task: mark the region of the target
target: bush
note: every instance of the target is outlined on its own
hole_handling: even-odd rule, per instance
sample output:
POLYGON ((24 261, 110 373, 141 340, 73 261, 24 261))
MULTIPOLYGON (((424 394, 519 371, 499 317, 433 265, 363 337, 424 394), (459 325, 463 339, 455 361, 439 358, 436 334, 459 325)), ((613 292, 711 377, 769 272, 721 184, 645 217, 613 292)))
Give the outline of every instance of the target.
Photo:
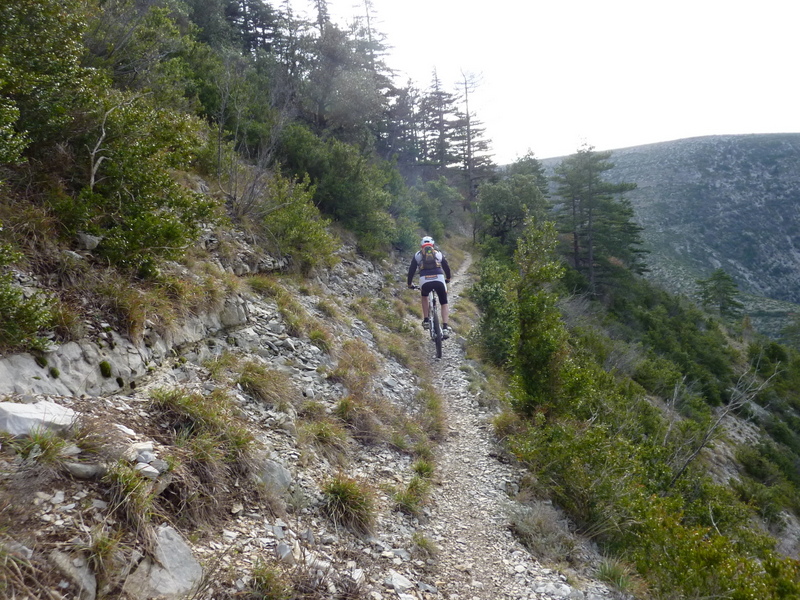
POLYGON ((324 214, 329 215, 357 234, 360 250, 371 256, 379 256, 387 250, 390 243, 399 237, 395 217, 389 212, 393 197, 390 189, 395 183, 396 169, 391 165, 382 161, 374 162, 353 146, 332 138, 323 141, 303 125, 293 124, 285 129, 281 142, 281 152, 287 166, 296 178, 303 180, 307 175, 316 189, 314 200, 324 214))
POLYGON ((324 510, 337 527, 341 526, 360 534, 366 534, 372 530, 375 520, 375 511, 373 493, 366 485, 355 480, 342 475, 336 475, 327 483, 323 486, 324 510))
POLYGON ((12 274, 3 272, 4 267, 21 257, 6 246, 0 245, 0 351, 45 350, 49 343, 40 334, 42 330, 52 326, 52 301, 39 294, 35 294, 26 298, 22 290, 14 285, 12 274))
POLYGON ((313 268, 319 266, 331 267, 335 262, 336 239, 327 229, 330 222, 322 217, 313 201, 314 187, 310 185, 308 176, 301 182, 293 182, 276 174, 272 180, 268 193, 268 202, 270 206, 263 219, 262 225, 267 234, 266 243, 268 247, 280 254, 290 256, 294 267, 305 275, 313 268))
POLYGON ((155 275, 160 258, 176 258, 195 239, 201 224, 214 220, 216 203, 208 197, 190 191, 173 180, 172 170, 185 166, 200 145, 201 123, 189 116, 156 108, 142 97, 109 90, 99 100, 93 129, 86 132, 84 142, 88 148, 103 148, 90 157, 92 175, 78 194, 60 200, 52 208, 72 233, 82 229, 103 238, 95 252, 113 264, 144 276, 155 275))
POLYGON ((478 279, 468 294, 481 311, 478 332, 479 343, 486 358, 497 366, 508 367, 516 356, 516 349, 519 336, 518 315, 518 306, 515 285, 516 275, 510 267, 491 257, 481 261, 478 279))

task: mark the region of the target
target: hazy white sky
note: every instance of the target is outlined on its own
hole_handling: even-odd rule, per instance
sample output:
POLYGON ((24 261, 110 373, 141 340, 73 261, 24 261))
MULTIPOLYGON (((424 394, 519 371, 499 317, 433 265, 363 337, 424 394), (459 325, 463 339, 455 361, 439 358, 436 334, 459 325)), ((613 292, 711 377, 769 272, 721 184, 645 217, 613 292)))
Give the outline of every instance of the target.
MULTIPOLYGON (((602 150, 703 135, 745 133, 800 132, 800 0, 489 0, 372 0, 377 20, 374 28, 386 34, 391 50, 387 63, 401 72, 400 83, 411 77, 421 88, 427 87, 434 67, 445 84, 456 86, 462 70, 481 75, 483 84, 474 94, 474 110, 487 129, 497 163, 504 164, 532 149, 539 159, 573 153, 584 142, 602 150)), ((333 20, 342 25, 364 11, 363 0, 328 0, 333 20)), ((311 0, 291 0, 296 9, 311 6, 311 0)))

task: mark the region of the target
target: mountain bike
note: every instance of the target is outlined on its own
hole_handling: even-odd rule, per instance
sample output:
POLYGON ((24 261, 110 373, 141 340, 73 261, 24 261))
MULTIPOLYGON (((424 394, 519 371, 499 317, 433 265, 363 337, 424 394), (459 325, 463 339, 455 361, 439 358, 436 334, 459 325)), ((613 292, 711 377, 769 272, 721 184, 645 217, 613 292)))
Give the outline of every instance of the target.
MULTIPOLYGON (((429 332, 432 342, 434 342, 436 351, 436 358, 442 358, 442 344, 444 337, 440 321, 439 312, 438 296, 434 290, 428 296, 430 325, 429 332)), ((420 290, 419 286, 414 285, 411 289, 420 290)))

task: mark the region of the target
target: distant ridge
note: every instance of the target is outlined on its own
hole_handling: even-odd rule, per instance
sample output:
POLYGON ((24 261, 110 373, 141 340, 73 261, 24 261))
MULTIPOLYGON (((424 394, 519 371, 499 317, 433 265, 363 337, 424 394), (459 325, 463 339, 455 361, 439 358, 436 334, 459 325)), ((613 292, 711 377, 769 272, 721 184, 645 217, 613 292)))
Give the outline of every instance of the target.
MULTIPOLYGON (((704 136, 612 150, 613 169, 607 173, 609 180, 636 182, 639 188, 625 195, 632 201, 651 253, 649 260, 653 278, 667 284, 675 291, 692 292, 695 278, 707 276, 715 268, 724 268, 737 282, 744 292, 777 300, 800 303, 800 133, 704 136)), ((550 173, 564 157, 542 160, 550 173)))

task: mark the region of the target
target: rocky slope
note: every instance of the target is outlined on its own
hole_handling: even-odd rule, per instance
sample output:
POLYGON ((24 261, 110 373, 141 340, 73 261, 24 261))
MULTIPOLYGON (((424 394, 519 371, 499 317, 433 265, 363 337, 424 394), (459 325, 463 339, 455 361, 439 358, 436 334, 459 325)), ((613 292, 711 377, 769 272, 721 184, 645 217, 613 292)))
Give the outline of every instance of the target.
MULTIPOLYGON (((152 338, 149 346, 114 335, 52 351, 49 366, 23 355, 3 358, 4 402, 39 407, 45 400, 74 413, 76 423, 59 455, 43 461, 43 438, 28 446, 6 437, 0 455, 0 506, 15 525, 1 532, 7 591, 41 598, 246 598, 258 565, 276 566, 309 598, 423 599, 428 598, 582 598, 593 600, 614 596, 609 589, 590 578, 591 548, 586 546, 585 571, 565 574, 543 566, 509 533, 507 511, 523 471, 503 460, 489 424, 493 413, 472 389, 460 339, 446 341, 444 360, 421 370, 387 349, 385 325, 365 322, 360 308, 377 296, 392 297, 402 285, 402 268, 372 264, 350 254, 334 269, 301 286, 285 282, 308 316, 325 321, 335 338, 327 348, 293 331, 274 298, 245 291, 228 301, 219 313, 199 317, 168 341, 152 338), (244 480, 219 481, 213 509, 201 526, 188 526, 181 513, 156 513, 102 551, 103 543, 120 525, 119 497, 111 494, 103 475, 116 463, 126 463, 140 472, 138 482, 159 500, 175 494, 183 474, 151 400, 165 389, 177 389, 208 398, 222 389, 233 399, 239 418, 258 441, 259 451, 253 460, 257 487, 244 480), (442 400, 443 435, 434 452, 434 486, 415 511, 398 511, 397 491, 406 489, 414 477, 413 454, 400 440, 352 435, 330 445, 308 437, 314 413, 329 417, 357 383, 330 376, 347 360, 342 349, 350 341, 365 346, 376 365, 361 390, 380 411, 376 430, 389 429, 393 418, 402 423, 424 422, 423 388, 430 385, 442 400), (372 491, 376 518, 368 533, 356 534, 330 519, 322 490, 328 481, 344 473, 372 491), (257 363, 290 381, 288 399, 270 401, 253 396, 241 383, 222 374, 232 357, 257 363), (102 436, 102 452, 86 450, 86 430, 102 436), (98 372, 98 361, 109 362, 110 378, 98 372), (58 364, 61 372, 54 377, 51 365, 58 364)), ((465 260, 454 279, 453 302, 456 314, 469 262, 465 260)), ((421 337, 416 317, 407 316, 407 336, 421 337)), ((189 516, 196 507, 188 496, 181 508, 189 516)), ((417 356, 432 356, 422 338, 417 356)))

